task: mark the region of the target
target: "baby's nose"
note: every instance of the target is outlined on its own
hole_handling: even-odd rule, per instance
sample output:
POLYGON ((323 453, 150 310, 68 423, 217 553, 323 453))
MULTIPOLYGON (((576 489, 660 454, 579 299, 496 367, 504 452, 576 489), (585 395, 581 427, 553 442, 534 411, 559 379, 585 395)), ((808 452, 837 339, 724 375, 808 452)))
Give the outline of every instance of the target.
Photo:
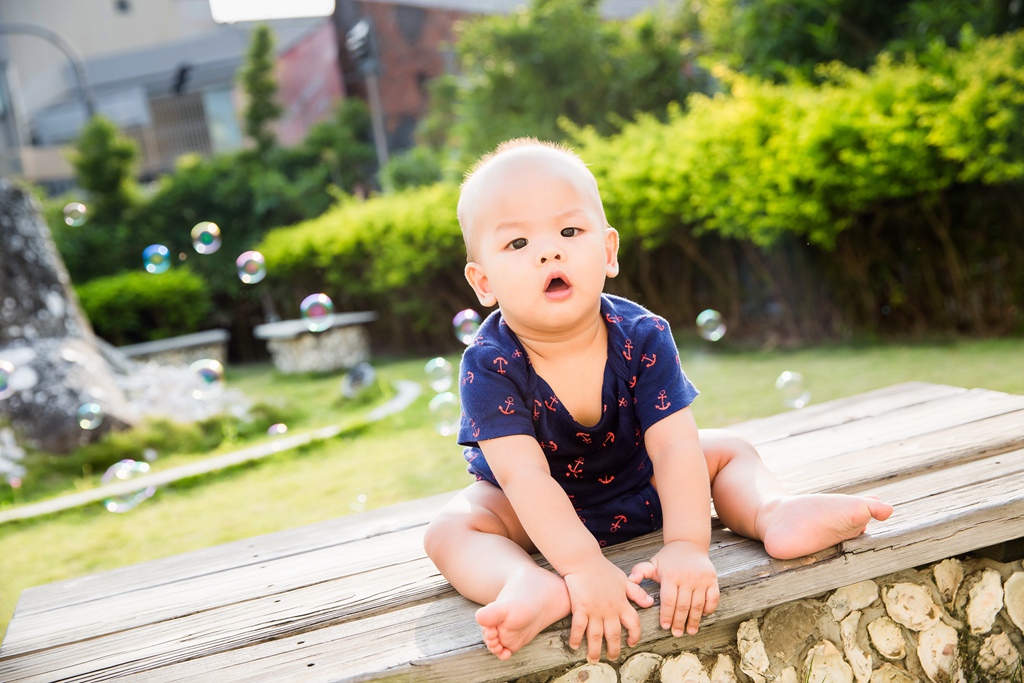
POLYGON ((548 246, 538 250, 538 263, 543 264, 550 260, 562 260, 563 256, 562 251, 558 248, 554 246, 548 246))

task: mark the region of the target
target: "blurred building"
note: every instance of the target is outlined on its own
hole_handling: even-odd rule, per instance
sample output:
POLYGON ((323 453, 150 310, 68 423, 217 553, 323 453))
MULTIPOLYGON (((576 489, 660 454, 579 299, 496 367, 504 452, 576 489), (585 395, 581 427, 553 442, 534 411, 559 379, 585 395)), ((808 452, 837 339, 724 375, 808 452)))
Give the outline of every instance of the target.
MULTIPOLYGON (((186 153, 208 154, 239 149, 244 143, 239 114, 243 102, 235 77, 244 61, 253 24, 215 24, 207 0, 2 0, 0 8, 0 102, 0 174, 20 176, 58 192, 74 182, 65 152, 87 119, 87 106, 77 86, 72 61, 49 39, 16 29, 40 27, 63 37, 84 69, 94 111, 112 118, 140 147, 142 177, 152 177, 171 169, 179 156, 186 153)), ((276 126, 283 145, 302 140, 311 125, 327 117, 343 93, 333 22, 329 17, 267 21, 276 35, 278 95, 286 111, 276 126)))

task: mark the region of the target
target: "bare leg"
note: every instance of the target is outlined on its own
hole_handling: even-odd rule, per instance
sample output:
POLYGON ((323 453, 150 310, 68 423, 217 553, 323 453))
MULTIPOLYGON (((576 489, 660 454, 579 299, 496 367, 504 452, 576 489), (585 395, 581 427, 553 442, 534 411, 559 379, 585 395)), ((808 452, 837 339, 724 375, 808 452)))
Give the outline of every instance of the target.
POLYGON ((707 460, 715 509, 723 524, 739 534, 762 541, 769 555, 781 559, 789 559, 813 553, 862 534, 871 519, 885 520, 893 512, 893 507, 871 496, 828 494, 789 495, 763 463, 755 448, 746 440, 721 430, 700 430, 701 445, 707 460))
POLYGON ((465 597, 484 606, 476 612, 476 618, 482 629, 484 641, 490 651, 505 661, 546 627, 570 614, 569 596, 563 578, 539 566, 530 555, 534 548, 503 492, 489 483, 476 481, 445 506, 425 532, 424 545, 428 555, 448 581, 465 597))

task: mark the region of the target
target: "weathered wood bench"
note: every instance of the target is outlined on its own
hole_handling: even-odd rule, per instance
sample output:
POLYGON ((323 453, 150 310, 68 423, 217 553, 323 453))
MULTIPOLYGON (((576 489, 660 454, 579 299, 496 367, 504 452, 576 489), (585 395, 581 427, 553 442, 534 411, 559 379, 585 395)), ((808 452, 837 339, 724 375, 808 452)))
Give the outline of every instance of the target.
MULTIPOLYGON (((451 493, 97 574, 28 589, 22 595, 0 651, 0 681, 129 681, 369 681, 509 681, 583 661, 583 653, 568 650, 566 622, 554 625, 506 663, 486 652, 472 615, 477 607, 454 592, 424 555, 421 546, 423 527, 451 493)), ((897 507, 889 521, 872 523, 867 534, 812 556, 791 561, 771 560, 758 544, 716 527, 711 556, 720 573, 721 605, 696 636, 676 639, 657 627, 657 607, 641 611, 644 638, 635 650, 666 653, 735 637, 738 622, 770 606, 1024 537, 1024 397, 998 392, 910 382, 739 425, 734 428, 757 443, 766 461, 792 491, 874 492, 897 507)), ((623 569, 650 555, 660 539, 652 536, 609 549, 607 554, 623 569)))

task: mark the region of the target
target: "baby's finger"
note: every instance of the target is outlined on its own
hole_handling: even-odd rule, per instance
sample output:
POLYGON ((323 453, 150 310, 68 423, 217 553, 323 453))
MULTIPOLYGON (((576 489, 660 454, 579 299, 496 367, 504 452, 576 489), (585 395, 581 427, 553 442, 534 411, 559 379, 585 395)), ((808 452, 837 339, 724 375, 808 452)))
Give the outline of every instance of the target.
POLYGON ((717 608, 719 603, 720 595, 719 587, 716 582, 706 590, 706 598, 703 611, 704 615, 711 615, 717 608))
POLYGON ((671 625, 673 636, 680 637, 684 634, 690 612, 691 598, 690 594, 684 590, 679 590, 671 625))
POLYGON ((631 608, 620 615, 620 621, 627 631, 627 645, 631 647, 635 646, 639 641, 642 633, 640 619, 636 610, 631 608))
POLYGON ((636 584, 638 584, 645 579, 657 580, 657 574, 655 566, 651 561, 643 561, 634 566, 628 576, 628 580, 636 584))
POLYGON ((604 635, 607 651, 607 656, 609 660, 614 660, 618 658, 620 652, 621 642, 621 625, 618 619, 611 619, 605 622, 604 629, 604 635))
POLYGON ((700 621, 704 608, 704 595, 695 591, 692 596, 692 600, 689 607, 687 621, 687 630, 692 636, 698 632, 700 621))
POLYGON ((649 607, 654 604, 654 599, 637 583, 630 582, 626 584, 626 594, 627 598, 642 607, 649 607))
POLYGON ((604 632, 601 622, 596 619, 591 619, 587 628, 587 657, 588 663, 595 663, 599 662, 604 636, 604 632))
POLYGON ((661 608, 660 609, 660 624, 663 629, 668 630, 672 628, 673 622, 675 617, 677 598, 677 591, 676 587, 667 583, 661 586, 660 595, 661 608))
POLYGON ((574 611, 572 617, 569 638, 569 645, 572 650, 578 649, 582 644, 583 638, 588 626, 588 619, 585 613, 574 611))

